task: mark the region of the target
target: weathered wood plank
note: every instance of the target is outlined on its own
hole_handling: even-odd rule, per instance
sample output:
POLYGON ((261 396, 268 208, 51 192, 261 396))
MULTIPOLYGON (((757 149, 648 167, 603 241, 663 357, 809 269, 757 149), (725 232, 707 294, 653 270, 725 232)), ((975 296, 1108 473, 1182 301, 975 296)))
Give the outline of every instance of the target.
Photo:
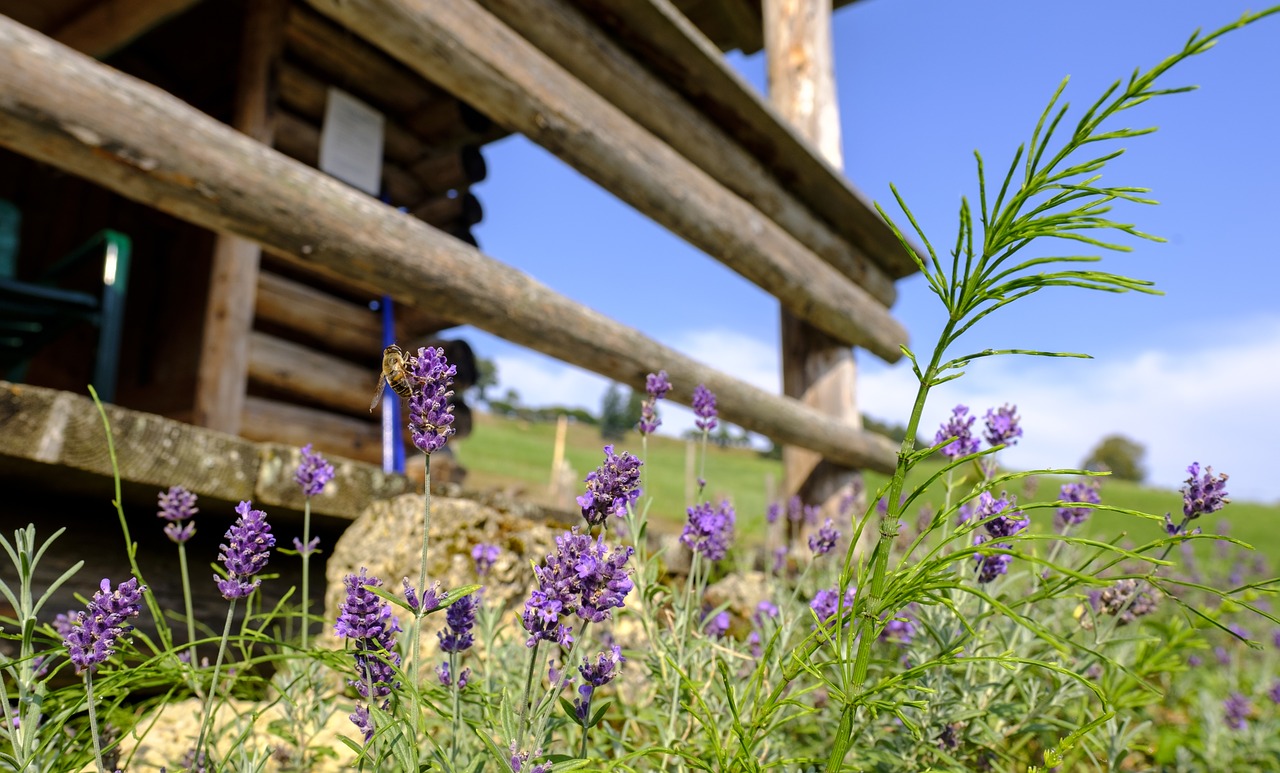
POLYGON ((503 124, 524 133, 627 202, 774 295, 793 312, 842 341, 863 347, 887 361, 897 361, 907 338, 906 331, 875 298, 824 262, 796 239, 575 78, 471 0, 443 3, 416 3, 411 0, 307 0, 313 7, 337 20, 503 124))
POLYGON ((567 0, 479 0, 496 16, 554 59, 561 66, 731 190, 763 212, 818 255, 887 306, 895 302, 896 289, 892 280, 869 258, 836 234, 788 192, 764 165, 666 83, 661 81, 567 0))
MULTIPOLYGON (((251 240, 224 233, 217 237, 214 247, 193 412, 195 424, 233 434, 237 433, 247 384, 247 335, 252 326, 254 303, 261 248, 251 240)), ((243 29, 233 120, 233 126, 259 142, 270 143, 275 129, 275 78, 283 43, 283 30, 289 0, 260 0, 247 8, 243 29)))
POLYGON ((0 17, 0 145, 93 181, 113 191, 209 229, 248 237, 309 268, 391 293, 399 303, 476 327, 640 389, 648 372, 665 367, 676 385, 670 397, 687 405, 697 384, 703 383, 716 392, 724 419, 783 443, 807 447, 843 464, 889 471, 894 464, 894 449, 885 439, 831 422, 810 408, 720 373, 562 295, 410 216, 398 212, 209 118, 160 90, 90 60, 29 29, 0 17))
POLYGON ((667 0, 574 0, 633 50, 667 81, 739 141, 752 155, 766 160, 783 185, 848 241, 876 261, 889 276, 896 279, 915 273, 916 268, 893 234, 865 198, 800 135, 727 63, 717 48, 667 0))
MULTIPOLYGON (((831 33, 831 0, 764 0, 764 27, 770 99, 780 113, 837 168, 842 167, 841 128, 835 85, 831 33)), ((852 350, 784 310, 781 315, 782 370, 783 392, 852 427, 862 426, 856 400, 856 365, 852 350)), ((854 470, 823 463, 822 457, 806 449, 789 446, 783 449, 784 489, 789 495, 798 494, 806 503, 820 505, 826 517, 837 517, 843 500, 854 492, 860 475, 854 470)))
MULTIPOLYGON (((121 476, 127 494, 141 489, 151 504, 156 492, 178 484, 201 496, 227 502, 252 500, 258 505, 300 511, 304 500, 292 476, 300 460, 296 445, 262 444, 143 412, 106 405, 121 476)), ((113 475, 102 421, 90 398, 67 392, 0 381, 0 477, 10 476, 16 470, 44 469, 65 483, 77 479, 102 481, 113 475)), ((381 472, 381 468, 331 455, 335 468, 335 482, 313 501, 313 513, 353 520, 372 499, 387 498, 411 490, 405 477, 381 472)))
POLYGON ((119 50, 151 29, 195 6, 201 0, 101 0, 77 17, 65 23, 54 32, 53 37, 61 42, 95 58, 102 59, 119 50))

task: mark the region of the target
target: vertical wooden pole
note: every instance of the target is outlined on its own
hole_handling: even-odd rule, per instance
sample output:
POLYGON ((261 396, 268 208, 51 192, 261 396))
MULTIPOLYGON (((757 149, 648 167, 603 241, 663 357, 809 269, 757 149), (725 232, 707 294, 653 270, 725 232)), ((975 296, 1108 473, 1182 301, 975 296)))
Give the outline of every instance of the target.
POLYGON ((554 494, 559 497, 560 483, 563 477, 561 468, 564 462, 568 420, 566 415, 561 414, 557 420, 550 480, 550 486, 554 494))
MULTIPOLYGON (((215 241, 193 415, 194 424, 233 434, 238 434, 248 383, 248 340, 252 327, 261 249, 252 241, 221 233, 215 241)), ((273 141, 277 75, 289 0, 256 0, 247 6, 237 73, 236 100, 232 126, 266 145, 273 141)))
MULTIPOLYGON (((764 0, 764 29, 770 101, 837 169, 843 166, 840 123, 835 87, 831 22, 832 0, 764 0)), ((837 420, 856 426, 862 425, 855 398, 856 366, 852 350, 783 310, 781 320, 783 394, 797 398, 837 420)), ((827 463, 817 453, 793 447, 784 447, 784 493, 799 494, 806 503, 821 505, 824 516, 836 516, 841 499, 852 490, 859 472, 827 463)))

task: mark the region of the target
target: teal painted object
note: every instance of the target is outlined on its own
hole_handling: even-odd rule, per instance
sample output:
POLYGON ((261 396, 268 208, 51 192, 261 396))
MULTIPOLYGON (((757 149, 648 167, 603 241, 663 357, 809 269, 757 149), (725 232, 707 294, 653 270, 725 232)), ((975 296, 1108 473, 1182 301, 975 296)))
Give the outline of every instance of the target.
MULTIPOLYGON (((101 231, 52 266, 33 283, 13 279, 18 243, 15 227, 11 244, 5 241, 4 207, 0 207, 0 370, 9 380, 22 381, 31 358, 74 324, 87 322, 97 327, 99 332, 92 382, 104 402, 114 401, 132 247, 130 237, 112 230, 101 231), (101 292, 97 294, 64 289, 58 286, 58 281, 72 269, 97 258, 102 260, 101 292), (10 246, 9 261, 6 265, 6 244, 10 246)), ((21 217, 13 207, 15 217, 21 217)))

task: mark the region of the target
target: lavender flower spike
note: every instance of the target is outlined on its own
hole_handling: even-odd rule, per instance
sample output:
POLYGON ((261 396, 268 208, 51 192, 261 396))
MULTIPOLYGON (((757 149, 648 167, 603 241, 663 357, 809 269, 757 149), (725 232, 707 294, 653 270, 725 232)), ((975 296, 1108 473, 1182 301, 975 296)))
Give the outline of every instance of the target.
POLYGON ((1227 726, 1234 730, 1245 730, 1248 726, 1248 718, 1253 708, 1251 703, 1245 696, 1238 692, 1232 692, 1228 698, 1223 702, 1224 720, 1227 726))
POLYGON ((615 644, 608 653, 600 652, 595 663, 584 657, 582 665, 578 669, 585 682, 578 688, 579 697, 573 703, 578 721, 585 727, 589 720, 590 708, 594 690, 609 683, 616 675, 622 664, 626 662, 619 646, 615 644))
POLYGON ((613 445, 605 445, 604 449, 605 459, 599 467, 586 475, 586 492, 577 498, 583 517, 591 528, 603 524, 610 514, 624 518, 628 506, 634 503, 640 495, 640 469, 642 462, 629 453, 615 454, 613 445))
POLYGON ((481 577, 487 576, 500 555, 501 551, 497 545, 485 543, 479 543, 472 548, 471 554, 477 575, 481 577))
POLYGON ((140 586, 136 578, 130 578, 112 590, 110 581, 106 578, 101 581, 100 590, 95 593, 86 610, 77 613, 64 640, 77 674, 94 671, 114 653, 117 645, 123 636, 134 628, 126 622, 129 618, 136 617, 140 613, 141 597, 147 586, 140 586))
POLYGON ((416 357, 412 358, 410 369, 414 392, 409 401, 410 425, 413 442, 417 448, 427 454, 433 453, 443 447, 455 430, 451 425, 454 421, 453 408, 448 402, 453 393, 450 387, 456 374, 456 366, 448 364, 442 348, 427 347, 420 349, 416 357))
POLYGON ((939 429, 935 437, 935 444, 940 443, 950 438, 955 438, 939 450, 942 454, 952 460, 978 452, 979 445, 978 439, 973 437, 972 428, 975 421, 975 417, 968 415, 968 407, 964 405, 956 405, 950 418, 939 429))
POLYGON ((1225 474, 1214 476, 1211 467, 1206 467, 1202 475, 1199 463, 1194 463, 1187 468, 1189 476, 1183 489, 1184 505, 1184 516, 1188 521, 1220 510, 1231 501, 1224 486, 1229 477, 1225 474))
POLYGON ((351 640, 355 648, 357 679, 349 682, 364 698, 388 696, 393 687, 394 669, 401 662, 394 650, 396 639, 395 634, 400 631, 398 618, 392 613, 390 604, 372 592, 369 588, 383 585, 379 578, 367 576, 363 566, 359 574, 350 574, 345 577, 346 595, 341 605, 334 629, 335 635, 351 640))
POLYGON ((642 402, 641 417, 637 427, 641 433, 646 435, 653 434, 662 423, 656 413, 656 404, 665 397, 671 386, 665 370, 655 374, 651 373, 647 375, 646 384, 647 399, 642 402))
POLYGON ((840 532, 834 528, 832 519, 828 518, 816 534, 810 536, 808 542, 810 548, 816 556, 824 555, 833 549, 840 537, 840 532))
POLYGON ((474 595, 468 595, 459 599, 446 609, 446 628, 438 633, 441 651, 451 653, 464 651, 470 648, 473 643, 472 630, 476 620, 477 601, 474 595))
POLYGON ((728 501, 723 501, 717 510, 708 501, 688 508, 688 520, 679 539, 682 544, 712 561, 722 560, 726 555, 730 544, 733 538, 736 516, 734 509, 728 501))
POLYGON ((307 444, 300 449, 301 455, 301 461, 295 474, 295 481, 302 489, 304 496, 310 498, 318 495, 323 492, 325 486, 334 476, 334 468, 319 452, 313 452, 312 444, 307 444))
MULTIPOLYGON (((1076 481, 1062 485, 1059 498, 1063 501, 1096 505, 1100 503, 1099 487, 1095 484, 1076 481)), ((1057 509, 1055 517, 1055 522, 1059 529, 1064 531, 1068 528, 1082 524, 1088 519, 1091 513, 1091 508, 1083 507, 1062 507, 1057 509)))
POLYGON ((998 409, 989 409, 985 417, 986 429, 983 436, 992 447, 1001 445, 1010 446, 1015 445, 1017 441, 1024 433, 1020 425, 1020 418, 1016 412, 1016 407, 1007 404, 998 409))
POLYGON ((700 384, 694 389, 692 405, 696 417, 695 424, 700 431, 709 432, 716 428, 718 414, 716 404, 716 396, 704 385, 700 384))
POLYGON ((162 492, 158 495, 159 517, 167 521, 164 531, 171 541, 181 544, 189 540, 195 533, 194 524, 187 522, 198 512, 196 495, 181 486, 173 486, 166 492, 162 492))
POLYGON ((243 501, 235 508, 240 517, 227 531, 224 538, 228 542, 220 546, 219 558, 228 573, 228 578, 215 577, 219 590, 225 599, 233 600, 247 597, 262 584, 260 580, 248 580, 264 569, 269 558, 270 550, 276 543, 263 511, 251 509, 251 502, 243 501))

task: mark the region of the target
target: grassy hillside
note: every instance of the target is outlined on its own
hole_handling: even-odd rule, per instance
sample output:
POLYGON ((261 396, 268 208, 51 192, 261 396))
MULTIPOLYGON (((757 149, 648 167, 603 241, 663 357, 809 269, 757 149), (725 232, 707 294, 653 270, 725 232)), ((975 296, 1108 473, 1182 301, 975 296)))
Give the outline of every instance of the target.
MULTIPOLYGON (((553 505, 548 491, 555 434, 555 424, 522 422, 476 412, 473 436, 455 443, 455 452, 469 472, 469 488, 505 487, 521 489, 529 499, 553 505)), ((781 463, 763 458, 751 450, 707 447, 705 475, 711 497, 731 496, 737 508, 741 532, 747 535, 761 534, 769 489, 781 485, 781 463)), ((645 469, 647 492, 656 497, 650 513, 652 518, 674 525, 684 522, 686 479, 686 441, 671 438, 651 437, 645 469)), ((1230 524, 1229 533, 1280 559, 1280 534, 1274 526, 1280 522, 1280 507, 1237 501, 1218 514, 1230 524)), ((1154 514, 1181 513, 1181 495, 1176 491, 1156 489, 1107 478, 1101 483, 1104 503, 1154 514)), ((601 462, 603 444, 597 427, 569 424, 565 454, 578 482, 601 462)), ((1090 535, 1111 540, 1123 532, 1136 543, 1160 535, 1161 524, 1114 513, 1096 513, 1086 530, 1090 535)), ((1062 480, 1048 477, 1038 481, 1037 499, 1055 499, 1062 480)), ((633 432, 615 446, 641 456, 640 437, 633 432)), ((885 481, 882 475, 867 474, 867 486, 873 494, 885 481)), ((1032 522, 1050 528, 1051 511, 1037 511, 1032 522)), ((936 485, 928 502, 935 507, 941 504, 943 488, 936 485)), ((925 464, 916 472, 920 480, 937 470, 937 466, 925 464)), ((1217 517, 1202 525, 1206 531, 1217 530, 1217 517)), ((1020 483, 1012 491, 1027 500, 1020 483)), ((573 486, 571 497, 581 492, 581 486, 573 486)), ((558 504, 572 509, 571 499, 558 504)))

